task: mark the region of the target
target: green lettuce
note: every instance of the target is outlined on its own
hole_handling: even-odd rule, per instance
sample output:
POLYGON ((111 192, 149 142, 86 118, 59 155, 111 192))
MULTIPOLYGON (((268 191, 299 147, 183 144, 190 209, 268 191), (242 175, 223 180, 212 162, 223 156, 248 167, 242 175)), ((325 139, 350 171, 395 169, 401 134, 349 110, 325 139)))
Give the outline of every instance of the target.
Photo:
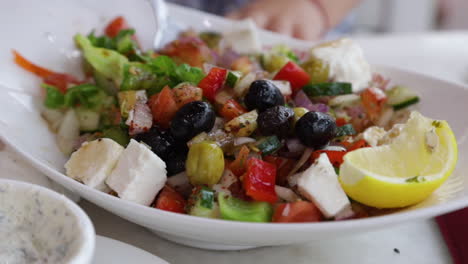
POLYGON ((113 80, 116 84, 120 85, 122 81, 123 77, 123 70, 125 65, 129 62, 127 58, 116 51, 110 49, 102 48, 95 47, 88 38, 80 34, 75 35, 75 40, 78 46, 82 49, 84 56, 86 60, 93 68, 96 71, 104 77, 108 79, 113 80))

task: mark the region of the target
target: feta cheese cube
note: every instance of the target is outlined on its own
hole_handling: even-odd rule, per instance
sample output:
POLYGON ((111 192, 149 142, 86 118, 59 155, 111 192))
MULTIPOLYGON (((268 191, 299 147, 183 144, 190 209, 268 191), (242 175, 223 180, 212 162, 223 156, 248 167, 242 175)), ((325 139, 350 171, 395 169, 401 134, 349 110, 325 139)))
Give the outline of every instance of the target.
POLYGON ((241 22, 237 23, 240 28, 229 31, 229 30, 225 32, 223 37, 223 41, 229 45, 237 52, 243 54, 247 54, 260 52, 262 47, 255 24, 252 19, 248 19, 241 22))
POLYGON ((343 38, 332 42, 322 44, 313 48, 311 51, 312 56, 321 60, 329 66, 329 77, 337 82, 348 82, 352 83, 352 88, 353 92, 357 92, 367 88, 372 78, 372 75, 370 66, 364 57, 362 49, 358 44, 347 38, 343 38))
POLYGON ((328 158, 327 154, 322 153, 314 164, 302 173, 297 182, 299 192, 306 198, 314 203, 318 207, 325 217, 330 218, 335 216, 345 208, 350 205, 350 201, 341 187, 334 169, 328 158))
POLYGON ((65 166, 67 176, 84 183, 84 184, 102 191, 108 191, 109 187, 105 183, 105 181, 115 166, 120 156, 124 149, 123 147, 111 139, 103 138, 88 142, 83 143, 81 147, 72 154, 65 166))
POLYGON ((146 146, 132 139, 127 147, 123 152, 118 161, 116 166, 107 179, 106 182, 119 196, 122 199, 145 205, 150 205, 158 193, 164 186, 167 179, 167 175, 165 162, 163 161, 146 146))

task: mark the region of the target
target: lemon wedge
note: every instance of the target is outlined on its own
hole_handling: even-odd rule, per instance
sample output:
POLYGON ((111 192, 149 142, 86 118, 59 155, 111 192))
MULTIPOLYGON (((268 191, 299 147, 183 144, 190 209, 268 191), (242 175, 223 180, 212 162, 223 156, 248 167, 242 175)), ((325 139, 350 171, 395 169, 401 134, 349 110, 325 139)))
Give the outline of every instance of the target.
POLYGON ((363 204, 379 208, 394 208, 403 207, 415 204, 425 199, 445 181, 454 169, 458 158, 457 140, 447 122, 427 118, 417 112, 412 112, 409 119, 399 135, 386 145, 370 148, 363 148, 350 152, 344 156, 344 162, 340 168, 339 180, 343 189, 349 197, 363 204))

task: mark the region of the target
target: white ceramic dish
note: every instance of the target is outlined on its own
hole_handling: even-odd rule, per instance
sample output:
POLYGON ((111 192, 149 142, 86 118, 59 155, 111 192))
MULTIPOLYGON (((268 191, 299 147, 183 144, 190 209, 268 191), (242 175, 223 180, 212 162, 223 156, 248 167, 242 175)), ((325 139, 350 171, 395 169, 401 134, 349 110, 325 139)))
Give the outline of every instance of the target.
MULTIPOLYGON (((8 33, 10 37, 0 42, 0 100, 0 135, 32 164, 51 178, 90 201, 126 219, 155 231, 161 236, 176 242, 196 247, 212 249, 237 249, 261 246, 299 243, 317 239, 322 239, 387 227, 389 225, 421 218, 427 218, 464 207, 468 205, 467 168, 468 149, 465 138, 468 131, 468 124, 461 119, 463 113, 467 112, 468 90, 464 86, 435 79, 430 77, 386 67, 374 67, 374 69, 395 81, 412 87, 422 96, 421 111, 432 118, 445 119, 449 121, 459 141, 459 161, 458 166, 448 182, 423 203, 394 214, 366 219, 336 222, 326 222, 306 224, 263 224, 235 222, 198 218, 161 211, 127 202, 87 187, 68 178, 64 174, 63 165, 67 159, 57 150, 54 135, 49 132, 38 111, 42 107, 39 85, 40 81, 13 64, 10 49, 14 48, 33 61, 59 71, 79 72, 79 61, 71 37, 77 32, 87 33, 93 28, 102 26, 107 20, 118 14, 124 14, 135 28, 144 46, 149 47, 152 42, 152 21, 151 10, 145 1, 130 1, 120 0, 112 1, 112 9, 108 8, 110 2, 85 0, 81 1, 68 1, 48 0, 31 7, 31 1, 19 0, 5 3, 6 7, 0 11, 0 31, 8 33), (23 22, 26 15, 33 23, 23 22), (16 12, 9 12, 4 10, 19 10, 16 12)), ((181 23, 200 29, 208 28, 222 30, 239 25, 207 14, 172 6, 170 10, 172 18, 181 23)), ((261 32, 261 40, 267 45, 282 42, 291 46, 306 48, 309 44, 279 36, 273 33, 261 32)), ((387 47, 378 47, 384 52, 387 47)))
POLYGON ((41 186, 17 181, 5 180, 0 180, 0 232, 2 239, 0 246, 0 263, 49 263, 82 264, 91 263, 93 255, 95 242, 95 234, 93 226, 89 218, 76 204, 64 196, 41 186))
POLYGON ((94 258, 92 262, 94 264, 101 264, 105 263, 120 264, 136 263, 141 264, 168 264, 168 262, 143 250, 122 242, 116 240, 101 236, 96 236, 96 250, 94 258))

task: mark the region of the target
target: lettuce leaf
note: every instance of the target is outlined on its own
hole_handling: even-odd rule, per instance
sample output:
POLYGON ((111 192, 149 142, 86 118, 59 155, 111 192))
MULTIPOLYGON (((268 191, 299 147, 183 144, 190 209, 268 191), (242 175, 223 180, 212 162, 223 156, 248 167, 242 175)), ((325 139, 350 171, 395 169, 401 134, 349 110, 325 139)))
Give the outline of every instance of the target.
POLYGON ((40 86, 46 90, 46 95, 45 99, 44 104, 47 108, 54 109, 60 108, 64 106, 65 102, 65 96, 59 90, 59 89, 54 86, 44 83, 40 86))
POLYGON ((106 78, 114 81, 117 85, 121 84, 123 77, 123 70, 125 65, 129 62, 127 58, 116 51, 109 49, 94 47, 90 40, 82 35, 78 33, 75 37, 75 40, 78 46, 82 49, 84 56, 86 60, 93 68, 96 71, 106 78))

